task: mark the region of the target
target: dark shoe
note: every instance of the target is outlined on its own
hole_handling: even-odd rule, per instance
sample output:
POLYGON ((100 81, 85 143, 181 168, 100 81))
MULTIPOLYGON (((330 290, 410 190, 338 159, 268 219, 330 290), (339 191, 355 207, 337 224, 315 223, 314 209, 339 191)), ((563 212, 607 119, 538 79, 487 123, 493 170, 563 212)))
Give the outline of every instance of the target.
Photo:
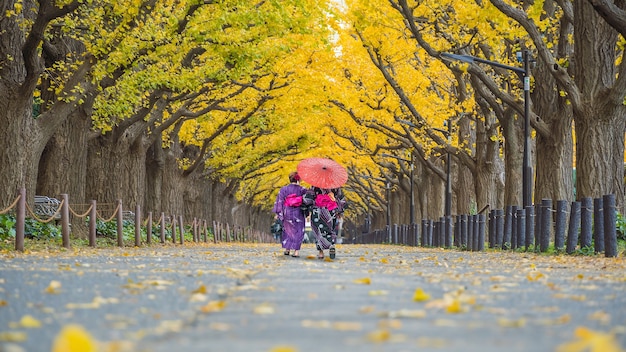
POLYGON ((291 256, 295 258, 299 258, 301 256, 293 254, 291 256))
POLYGON ((334 246, 329 249, 329 255, 330 259, 335 259, 336 254, 336 250, 334 246))
POLYGON ((290 251, 289 250, 285 250, 287 251, 284 251, 284 255, 290 255, 290 251))

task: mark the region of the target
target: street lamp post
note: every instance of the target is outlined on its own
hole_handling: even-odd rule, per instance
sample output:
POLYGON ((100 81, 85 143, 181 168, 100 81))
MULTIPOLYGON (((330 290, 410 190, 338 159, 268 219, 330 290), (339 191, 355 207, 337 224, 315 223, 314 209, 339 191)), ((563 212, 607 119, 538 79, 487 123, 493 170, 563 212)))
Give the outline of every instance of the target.
POLYGON ((412 226, 415 224, 415 210, 414 187, 414 164, 413 160, 409 160, 396 156, 384 153, 381 155, 384 157, 389 157, 409 163, 410 167, 410 222, 412 226))
POLYGON ((523 68, 515 67, 492 61, 468 55, 462 55, 447 53, 440 53, 443 58, 461 61, 471 63, 477 62, 487 64, 491 66, 506 69, 517 73, 520 78, 523 82, 524 94, 524 147, 523 156, 522 185, 522 197, 524 209, 532 205, 532 168, 530 165, 530 60, 528 50, 523 50, 521 54, 523 63, 523 68))
MULTIPOLYGON (((451 153, 449 152, 447 153, 446 184, 446 191, 445 208, 445 212, 446 220, 451 214, 452 193, 451 180, 451 153)), ((451 121, 447 119, 447 135, 448 143, 450 143, 451 137, 451 121)))

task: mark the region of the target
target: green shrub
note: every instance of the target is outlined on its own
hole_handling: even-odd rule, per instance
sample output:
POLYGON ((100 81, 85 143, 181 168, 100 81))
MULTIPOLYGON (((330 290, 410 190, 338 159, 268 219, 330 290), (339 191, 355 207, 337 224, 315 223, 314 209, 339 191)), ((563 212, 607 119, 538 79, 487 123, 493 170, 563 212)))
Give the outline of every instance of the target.
POLYGON ((0 217, 0 240, 5 240, 9 239, 14 238, 16 234, 15 227, 16 220, 14 216, 6 214, 2 214, 0 217))
POLYGON ((25 237, 37 239, 53 239, 61 237, 61 230, 58 226, 51 223, 42 223, 36 220, 28 217, 25 221, 25 226, 24 231, 25 237))
POLYGON ((618 212, 616 212, 616 221, 617 239, 619 240, 626 241, 626 218, 623 216, 618 212))

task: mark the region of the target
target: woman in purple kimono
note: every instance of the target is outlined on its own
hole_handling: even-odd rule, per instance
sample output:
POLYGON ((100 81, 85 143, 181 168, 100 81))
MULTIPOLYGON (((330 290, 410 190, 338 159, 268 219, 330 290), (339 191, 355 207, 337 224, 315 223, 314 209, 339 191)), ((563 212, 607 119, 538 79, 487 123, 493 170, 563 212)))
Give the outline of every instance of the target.
POLYGON ((329 249, 329 258, 334 259, 336 254, 335 243, 336 242, 338 221, 342 216, 347 204, 343 193, 340 188, 332 189, 324 189, 317 187, 311 187, 303 197, 303 203, 311 209, 311 226, 316 238, 316 245, 318 252, 318 259, 324 259, 324 250, 329 249))
POLYGON ((304 237, 305 219, 305 215, 301 207, 302 201, 302 196, 307 190, 299 184, 300 176, 295 172, 289 173, 289 184, 281 188, 274 204, 273 211, 278 219, 282 220, 283 226, 283 231, 282 246, 284 249, 284 254, 294 257, 299 257, 299 252, 304 237))

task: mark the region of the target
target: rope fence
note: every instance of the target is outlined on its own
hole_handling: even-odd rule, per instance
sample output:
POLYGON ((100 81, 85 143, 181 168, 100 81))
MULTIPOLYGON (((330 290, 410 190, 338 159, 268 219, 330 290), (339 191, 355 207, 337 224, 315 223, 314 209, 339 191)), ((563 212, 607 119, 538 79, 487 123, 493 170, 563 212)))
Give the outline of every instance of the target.
MULTIPOLYGON (((165 244, 169 237, 172 243, 184 245, 185 225, 182 215, 168 215, 161 211, 158 219, 154 222, 152 212, 148 212, 145 219, 142 218, 142 212, 140 206, 136 206, 135 211, 123 211, 122 200, 112 203, 97 203, 94 199, 88 204, 70 204, 68 194, 62 194, 60 200, 43 196, 35 196, 35 206, 32 210, 27 201, 26 190, 22 187, 12 204, 0 211, 0 215, 7 214, 11 212, 15 213, 15 250, 24 252, 25 221, 27 217, 31 218, 41 223, 60 222, 63 247, 70 248, 71 216, 75 219, 89 221, 88 230, 89 247, 96 247, 97 227, 97 221, 108 223, 116 219, 117 246, 124 247, 124 226, 134 226, 134 245, 140 247, 143 243, 152 244, 153 229, 158 228, 160 243, 165 244), (101 211, 106 211, 111 217, 104 217, 101 211), (141 230, 145 230, 145 239, 141 230), (45 220, 41 215, 48 216, 45 220)), ((233 242, 273 243, 275 239, 270 234, 263 232, 213 221, 212 231, 213 243, 233 242)), ((188 224, 191 232, 192 243, 209 242, 209 228, 207 220, 195 218, 188 224)))

